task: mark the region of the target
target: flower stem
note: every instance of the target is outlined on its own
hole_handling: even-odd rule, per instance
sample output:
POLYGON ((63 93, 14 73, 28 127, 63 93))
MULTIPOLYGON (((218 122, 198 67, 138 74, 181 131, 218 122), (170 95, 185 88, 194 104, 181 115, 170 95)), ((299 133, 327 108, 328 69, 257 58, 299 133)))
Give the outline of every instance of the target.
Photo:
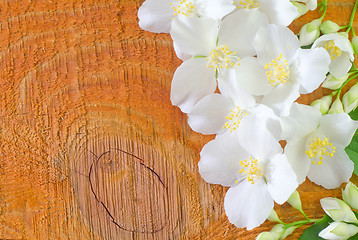
POLYGON ((304 210, 300 211, 304 217, 308 220, 310 220, 307 215, 302 211, 304 210))
POLYGON ((324 9, 324 11, 321 17, 320 16, 321 21, 325 16, 327 11, 327 1, 329 0, 323 0, 323 2, 321 4, 324 9))
POLYGON ((349 31, 353 31, 352 32, 355 37, 355 33, 353 29, 353 23, 356 12, 358 5, 358 0, 356 0, 354 6, 354 7, 351 14, 349 24, 347 26, 347 31, 345 32, 349 33, 349 31))
POLYGON ((306 224, 319 222, 322 219, 306 219, 308 220, 303 220, 294 222, 289 224, 286 224, 285 227, 287 229, 293 226, 297 226, 297 225, 301 226, 306 224))

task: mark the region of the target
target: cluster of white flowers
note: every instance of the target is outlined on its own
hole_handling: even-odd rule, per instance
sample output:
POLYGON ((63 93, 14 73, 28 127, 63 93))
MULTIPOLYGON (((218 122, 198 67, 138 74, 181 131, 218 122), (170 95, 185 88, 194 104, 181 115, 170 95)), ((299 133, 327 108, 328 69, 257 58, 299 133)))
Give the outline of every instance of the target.
POLYGON ((313 28, 305 31, 314 36, 312 49, 302 49, 305 33, 300 40, 287 26, 306 11, 317 7, 316 0, 167 0, 146 0, 140 8, 138 13, 140 26, 145 30, 157 33, 170 33, 176 53, 183 62, 174 73, 171 90, 171 102, 188 115, 188 122, 193 130, 203 134, 216 134, 216 138, 203 147, 199 164, 199 172, 206 182, 230 187, 224 201, 225 210, 230 222, 241 228, 253 229, 263 223, 269 217, 275 202, 282 205, 307 177, 312 181, 327 188, 335 188, 348 181, 353 173, 353 163, 344 151, 358 126, 346 113, 339 113, 324 115, 314 107, 293 103, 300 95, 310 93, 319 87, 326 78, 328 72, 337 79, 344 77, 350 69, 353 58, 353 49, 348 39, 337 33, 326 34, 317 39, 313 28), (286 140, 287 144, 283 152, 279 140, 286 140))

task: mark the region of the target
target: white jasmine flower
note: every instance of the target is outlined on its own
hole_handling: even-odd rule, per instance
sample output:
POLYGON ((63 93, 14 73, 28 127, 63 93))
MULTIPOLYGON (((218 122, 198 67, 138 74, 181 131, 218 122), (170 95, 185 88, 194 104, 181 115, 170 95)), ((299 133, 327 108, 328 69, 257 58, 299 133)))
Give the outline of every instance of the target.
POLYGON ((329 53, 331 60, 329 67, 329 71, 334 77, 338 79, 344 77, 348 72, 352 65, 354 59, 352 46, 348 38, 338 33, 330 33, 332 34, 327 34, 320 37, 316 40, 312 46, 312 49, 322 47, 329 53))
POLYGON ((139 26, 144 30, 156 33, 169 33, 171 26, 171 22, 176 16, 195 17, 193 18, 204 17, 210 17, 219 20, 224 16, 234 10, 235 8, 232 4, 231 0, 146 0, 138 10, 139 26))
POLYGON ((295 172, 299 183, 303 182, 307 176, 311 181, 328 189, 338 188, 343 182, 347 182, 351 176, 353 171, 354 165, 344 150, 349 144, 358 126, 357 122, 352 120, 347 113, 322 115, 316 108, 305 105, 294 103, 288 116, 281 119, 283 135, 282 137, 287 141, 285 151, 287 158, 295 172))
POLYGON ((269 107, 261 104, 257 104, 255 98, 244 89, 237 81, 235 75, 235 70, 228 70, 218 81, 221 94, 214 93, 205 97, 196 104, 188 114, 188 122, 192 129, 203 134, 220 134, 228 132, 235 132, 241 128, 244 128, 254 118, 258 118, 262 121, 270 124, 272 130, 276 128, 275 136, 280 136, 280 124, 279 119, 269 107))
POLYGON ((198 164, 200 173, 204 180, 210 183, 219 184, 230 187, 226 194, 224 203, 226 215, 228 216, 230 222, 241 228, 245 227, 250 230, 258 226, 268 218, 274 206, 274 201, 280 204, 284 203, 298 186, 295 175, 286 158, 282 153, 282 149, 280 145, 268 131, 265 125, 258 120, 253 120, 251 125, 241 129, 239 138, 219 135, 213 140, 205 145, 201 152, 201 158, 198 164))
POLYGON ((342 194, 343 200, 353 208, 357 210, 358 210, 358 190, 357 186, 350 182, 349 181, 345 188, 342 192, 342 194))
POLYGON ((324 229, 319 233, 319 237, 326 239, 333 240, 346 240, 355 235, 358 233, 358 227, 351 224, 349 224, 341 222, 331 222, 329 226, 324 229))
POLYGON ((270 23, 287 26, 292 23, 292 22, 298 15, 298 11, 294 5, 288 0, 233 0, 233 4, 239 9, 253 9, 257 8, 268 16, 270 23))
POLYGON ((321 48, 311 49, 301 49, 299 41, 292 31, 286 27, 274 25, 270 25, 260 29, 257 33, 253 44, 257 52, 257 59, 248 57, 241 60, 240 64, 237 68, 237 76, 241 84, 253 95, 264 95, 260 103, 264 104, 272 108, 277 115, 287 115, 289 109, 293 102, 302 94, 309 93, 318 88, 325 78, 330 60, 329 56, 325 50, 321 48))
POLYGON ((216 76, 221 74, 227 70, 240 64, 239 59, 246 56, 253 56, 256 54, 254 49, 252 43, 257 31, 260 27, 268 24, 266 16, 257 10, 247 11, 243 10, 239 10, 225 17, 219 28, 218 24, 215 20, 207 18, 193 18, 179 17, 173 20, 172 24, 171 35, 176 46, 176 51, 192 58, 185 60, 179 67, 174 74, 171 91, 171 100, 174 105, 179 106, 183 112, 189 112, 191 109, 199 100, 215 91, 217 85, 216 80, 216 76))

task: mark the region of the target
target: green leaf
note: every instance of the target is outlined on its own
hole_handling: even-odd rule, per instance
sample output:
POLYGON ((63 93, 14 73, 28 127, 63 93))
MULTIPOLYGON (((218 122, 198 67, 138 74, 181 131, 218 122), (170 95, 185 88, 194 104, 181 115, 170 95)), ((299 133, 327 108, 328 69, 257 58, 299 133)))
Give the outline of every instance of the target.
MULTIPOLYGON (((357 130, 355 134, 353 137, 351 142, 345 149, 346 152, 351 160, 353 161, 354 165, 354 171, 353 171, 355 175, 358 175, 358 132, 357 130)), ((358 120, 358 108, 350 113, 349 112, 350 117, 354 120, 358 120)))
POLYGON ((358 120, 358 107, 357 109, 349 113, 350 117, 354 120, 358 120))
POLYGON ((320 221, 310 227, 305 230, 299 239, 300 240, 320 240, 324 238, 319 237, 318 234, 325 228, 329 225, 329 223, 333 222, 333 220, 327 215, 325 215, 320 221))
POLYGON ((353 161, 354 165, 354 171, 353 171, 355 175, 358 175, 358 130, 353 137, 351 142, 345 149, 346 152, 351 160, 353 161))

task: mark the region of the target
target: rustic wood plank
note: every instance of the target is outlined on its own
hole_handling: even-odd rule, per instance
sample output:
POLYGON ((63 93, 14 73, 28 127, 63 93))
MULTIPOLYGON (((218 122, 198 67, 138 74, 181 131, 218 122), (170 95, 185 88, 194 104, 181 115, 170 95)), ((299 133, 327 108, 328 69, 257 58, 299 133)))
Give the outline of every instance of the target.
MULTIPOLYGON (((14 0, 0 2, 0 120, 0 239, 253 239, 258 233, 271 227, 272 223, 266 223, 261 227, 249 232, 236 228, 228 222, 223 209, 223 204, 226 188, 205 183, 198 173, 197 164, 202 146, 214 137, 201 135, 191 131, 186 122, 186 116, 170 103, 169 96, 171 79, 174 71, 180 64, 174 53, 170 37, 165 34, 154 34, 142 31, 137 25, 137 11, 143 0, 85 0, 47 1, 14 0)), ((326 190, 307 181, 299 188, 307 214, 313 218, 323 216, 318 200, 325 196, 340 196, 340 190, 326 190)), ((327 17, 342 25, 347 24, 354 0, 331 0, 327 17)), ((287 221, 302 219, 292 208, 285 204, 277 208, 279 213, 287 221)), ((295 31, 317 14, 311 12, 290 27, 295 31)), ((308 103, 321 96, 323 90, 319 89, 310 95, 301 97, 300 102, 308 103)), ((296 239, 303 230, 298 230, 290 239, 296 239)))

